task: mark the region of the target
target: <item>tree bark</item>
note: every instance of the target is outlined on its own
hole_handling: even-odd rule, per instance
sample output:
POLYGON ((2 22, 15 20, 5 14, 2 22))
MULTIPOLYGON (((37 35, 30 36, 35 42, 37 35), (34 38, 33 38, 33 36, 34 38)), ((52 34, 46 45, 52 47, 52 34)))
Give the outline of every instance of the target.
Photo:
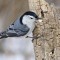
POLYGON ((34 36, 39 36, 41 37, 33 40, 33 41, 35 49, 36 60, 60 60, 60 51, 59 53, 60 46, 59 48, 60 44, 59 41, 60 43, 60 38, 59 40, 60 36, 59 38, 60 34, 60 29, 59 25, 60 27, 59 23, 60 25, 59 18, 60 20, 59 15, 60 17, 59 12, 60 10, 56 8, 53 4, 51 5, 50 5, 44 0, 29 0, 29 6, 30 10, 34 11, 40 16, 41 16, 41 12, 43 9, 44 18, 42 19, 43 21, 42 22, 38 22, 36 25, 36 27, 34 31, 34 36))

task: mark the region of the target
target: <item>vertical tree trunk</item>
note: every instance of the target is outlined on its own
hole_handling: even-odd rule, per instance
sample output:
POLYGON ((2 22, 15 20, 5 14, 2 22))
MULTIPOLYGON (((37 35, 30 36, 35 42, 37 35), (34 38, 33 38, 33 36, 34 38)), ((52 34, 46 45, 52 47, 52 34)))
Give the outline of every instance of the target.
POLYGON ((60 32, 59 34, 60 30, 59 25, 60 23, 58 17, 59 17, 57 11, 59 10, 57 9, 56 9, 54 5, 50 5, 46 2, 44 1, 46 0, 29 0, 29 6, 30 10, 35 11, 40 17, 41 15, 41 10, 43 10, 44 16, 43 20, 42 18, 43 22, 38 22, 34 31, 34 36, 42 36, 40 38, 36 39, 35 38, 33 42, 34 44, 35 50, 36 60, 60 60, 60 57, 57 56, 60 56, 60 53, 58 53, 60 48, 60 47, 56 47, 60 44, 59 41, 60 32), (58 43, 59 43, 59 44, 58 45, 58 43))

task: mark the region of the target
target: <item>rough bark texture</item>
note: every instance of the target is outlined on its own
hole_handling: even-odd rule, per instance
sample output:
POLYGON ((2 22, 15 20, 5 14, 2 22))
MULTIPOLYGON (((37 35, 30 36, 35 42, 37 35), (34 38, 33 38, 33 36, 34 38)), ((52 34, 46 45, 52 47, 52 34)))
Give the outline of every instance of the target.
POLYGON ((60 14, 59 16, 60 10, 53 5, 49 5, 48 3, 43 0, 29 0, 30 11, 31 10, 35 11, 38 15, 39 14, 40 17, 41 15, 40 16, 41 10, 42 9, 44 13, 44 15, 43 22, 40 23, 38 22, 36 27, 34 31, 34 36, 39 36, 37 35, 42 36, 40 38, 36 39, 34 39, 33 43, 34 43, 36 58, 36 60, 60 60, 60 50, 59 52, 60 48, 60 26, 59 28, 60 24, 60 14))

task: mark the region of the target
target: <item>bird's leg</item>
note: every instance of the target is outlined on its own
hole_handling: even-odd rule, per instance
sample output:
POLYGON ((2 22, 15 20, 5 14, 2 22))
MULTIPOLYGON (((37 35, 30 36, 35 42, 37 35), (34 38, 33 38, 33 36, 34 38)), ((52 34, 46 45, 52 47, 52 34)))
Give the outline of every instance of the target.
POLYGON ((42 37, 43 35, 39 36, 34 36, 32 37, 28 36, 25 38, 30 38, 37 39, 42 37))

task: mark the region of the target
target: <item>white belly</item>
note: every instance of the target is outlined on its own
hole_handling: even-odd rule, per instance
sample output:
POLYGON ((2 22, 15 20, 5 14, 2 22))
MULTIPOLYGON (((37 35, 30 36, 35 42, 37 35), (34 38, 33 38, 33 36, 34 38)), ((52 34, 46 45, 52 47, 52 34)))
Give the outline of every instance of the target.
POLYGON ((25 57, 26 55, 30 57, 29 59, 31 60, 35 60, 34 47, 32 42, 32 38, 18 37, 13 37, 11 38, 12 37, 5 39, 2 44, 2 47, 5 53, 5 56, 4 54, 2 55, 0 55, 0 60, 25 60, 25 57), (10 52, 16 54, 14 55, 9 55, 10 52), (8 54, 7 56, 6 54, 7 52, 8 54))
POLYGON ((12 55, 0 54, 0 60, 25 60, 24 56, 18 54, 16 55, 12 55))
POLYGON ((18 39, 17 37, 13 37, 13 38, 7 38, 7 39, 5 39, 5 41, 3 42, 3 49, 4 51, 10 51, 15 53, 19 53, 20 52, 20 53, 26 50, 27 51, 27 49, 32 48, 33 44, 32 44, 32 41, 31 41, 32 39, 31 38, 24 38, 23 37, 21 38, 20 36, 18 39), (31 45, 32 45, 32 46, 31 45), (31 46, 31 47, 30 46, 31 46))

